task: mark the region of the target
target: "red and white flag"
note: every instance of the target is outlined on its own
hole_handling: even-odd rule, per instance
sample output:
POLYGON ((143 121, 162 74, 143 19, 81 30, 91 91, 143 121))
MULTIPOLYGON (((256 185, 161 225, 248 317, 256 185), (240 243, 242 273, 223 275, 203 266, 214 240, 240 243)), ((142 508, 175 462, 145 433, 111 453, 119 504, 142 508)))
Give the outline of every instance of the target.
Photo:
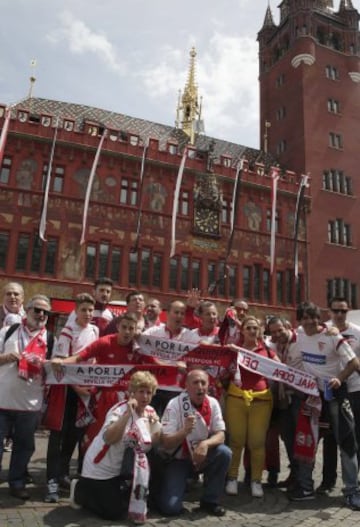
POLYGON ((5 149, 10 122, 11 116, 11 109, 7 108, 5 112, 5 117, 2 130, 1 129, 0 142, 0 170, 1 168, 3 159, 5 151, 5 149))
POLYGON ((144 146, 143 154, 142 159, 140 175, 140 201, 139 205, 137 222, 136 235, 134 247, 134 253, 137 249, 140 236, 141 224, 142 211, 143 201, 143 180, 145 164, 147 150, 149 145, 149 141, 144 146))
POLYGON ((44 192, 43 203, 40 221, 39 228, 39 236, 41 240, 46 241, 45 235, 47 215, 48 203, 49 194, 51 178, 52 168, 55 148, 57 136, 58 129, 58 125, 59 117, 57 117, 54 133, 49 162, 46 178, 45 190, 44 192))
POLYGON ((270 270, 271 274, 273 273, 275 261, 275 252, 276 230, 276 218, 277 196, 277 192, 278 182, 280 177, 279 173, 279 169, 273 167, 271 174, 272 181, 271 202, 271 219, 270 242, 270 270))
POLYGON ((297 197, 295 213, 294 220, 294 273, 296 280, 298 277, 298 235, 300 220, 300 212, 302 204, 305 191, 306 188, 309 187, 309 175, 302 175, 298 192, 297 197))
POLYGON ((98 147, 96 152, 91 170, 89 177, 87 186, 86 191, 84 206, 82 228, 82 233, 80 243, 81 244, 85 243, 85 238, 87 223, 88 211, 91 192, 94 179, 100 155, 105 138, 107 134, 107 129, 104 129, 103 133, 100 139, 98 147))
POLYGON ((178 173, 177 178, 174 195, 172 215, 171 237, 170 256, 171 259, 175 253, 176 237, 176 222, 178 206, 180 190, 182 181, 183 173, 187 156, 188 149, 185 146, 178 173))

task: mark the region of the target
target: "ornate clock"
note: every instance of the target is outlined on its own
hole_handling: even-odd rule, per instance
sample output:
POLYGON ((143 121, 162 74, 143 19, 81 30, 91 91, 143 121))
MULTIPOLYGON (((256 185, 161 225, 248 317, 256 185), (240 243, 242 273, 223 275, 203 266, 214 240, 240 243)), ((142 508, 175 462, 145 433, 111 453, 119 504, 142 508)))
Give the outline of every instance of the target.
POLYGON ((194 215, 194 228, 198 233, 211 236, 219 236, 220 232, 219 211, 217 210, 206 208, 195 208, 194 215))

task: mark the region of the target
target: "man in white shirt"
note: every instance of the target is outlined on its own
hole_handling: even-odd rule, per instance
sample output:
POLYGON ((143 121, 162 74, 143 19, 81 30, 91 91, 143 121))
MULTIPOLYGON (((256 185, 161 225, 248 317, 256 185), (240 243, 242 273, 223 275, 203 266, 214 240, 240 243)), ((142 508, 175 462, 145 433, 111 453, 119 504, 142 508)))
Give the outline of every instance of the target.
MULTIPOLYGON (((350 308, 345 297, 335 297, 330 300, 329 305, 330 320, 325 324, 329 327, 336 327, 349 344, 358 358, 360 357, 360 327, 352 323, 347 321, 347 314, 350 308)), ((321 484, 317 489, 317 493, 328 493, 334 488, 337 477, 337 443, 331 430, 324 435, 323 444, 323 476, 321 484)), ((354 416, 356 437, 359 450, 360 446, 360 376, 357 370, 348 377, 347 382, 347 386, 348 396, 354 416)), ((359 451, 358 451, 358 464, 360 460, 359 451)))
POLYGON ((43 401, 43 382, 41 372, 41 364, 48 354, 48 338, 46 326, 51 307, 50 301, 46 296, 38 294, 33 297, 26 306, 26 317, 11 335, 6 336, 9 329, 5 328, 0 331, 0 455, 2 455, 3 441, 11 425, 13 444, 8 479, 11 495, 20 499, 27 500, 30 496, 25 487, 26 469, 35 448, 35 442, 34 437, 39 418, 39 414, 43 401), (28 356, 29 360, 25 360, 24 353, 28 356))
MULTIPOLYGON (((57 487, 70 488, 70 463, 76 444, 80 442, 85 426, 76 426, 80 397, 85 397, 85 400, 90 397, 91 388, 78 386, 51 386, 49 392, 49 400, 47 425, 50 430, 47 453, 47 493, 45 497, 46 502, 57 502, 59 498, 57 487), (61 393, 63 404, 55 406, 54 401, 59 401, 61 393), (56 422, 50 418, 50 414, 56 416, 56 422)), ((99 338, 99 328, 92 323, 95 304, 95 299, 87 293, 80 293, 76 298, 75 319, 68 322, 61 332, 55 346, 53 356, 65 358, 74 355, 99 338)), ((79 459, 79 467, 81 472, 81 458, 79 459)))
MULTIPOLYGON (((350 346, 341 335, 330 335, 326 328, 320 324, 321 313, 319 308, 311 302, 302 302, 297 308, 297 320, 304 330, 297 333, 297 348, 302 357, 304 370, 317 377, 319 389, 322 395, 322 404, 328 415, 333 432, 341 452, 342 476, 344 486, 343 490, 347 506, 355 510, 360 510, 360 495, 358 483, 358 475, 357 448, 354 427, 353 416, 346 395, 346 380, 359 366, 359 362, 350 346)), ((288 496, 295 501, 314 499, 314 494, 312 474, 313 464, 299 461, 299 468, 297 476, 298 487, 288 496)))
MULTIPOLYGON (((186 310, 186 305, 181 301, 177 300, 173 300, 169 305, 166 324, 161 324, 157 326, 153 326, 145 330, 143 334, 161 338, 186 342, 191 339, 192 334, 190 329, 188 329, 183 326, 186 310)), ((174 398, 174 392, 162 389, 158 389, 152 402, 153 406, 159 415, 161 417, 166 406, 170 399, 174 398)))
POLYGON ((219 504, 231 458, 231 450, 224 444, 225 436, 225 425, 219 404, 217 400, 207 395, 209 382, 208 375, 202 369, 196 369, 189 372, 186 379, 185 392, 170 401, 165 410, 162 420, 163 431, 162 440, 162 446, 165 452, 170 459, 163 467, 163 474, 158 488, 154 495, 155 501, 161 512, 166 515, 177 515, 181 513, 187 479, 200 472, 204 472, 204 486, 199 508, 208 514, 221 517, 225 514, 225 509, 219 504))

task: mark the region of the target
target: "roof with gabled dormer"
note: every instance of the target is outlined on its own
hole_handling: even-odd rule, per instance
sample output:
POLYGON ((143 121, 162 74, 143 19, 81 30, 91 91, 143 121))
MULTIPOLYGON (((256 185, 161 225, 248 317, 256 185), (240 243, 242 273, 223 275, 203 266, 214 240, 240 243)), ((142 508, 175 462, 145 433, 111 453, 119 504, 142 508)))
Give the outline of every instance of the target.
MULTIPOLYGON (((188 137, 182 129, 111 111, 80 104, 34 97, 26 99, 16 104, 12 108, 13 113, 19 110, 27 111, 33 116, 47 115, 53 117, 53 125, 55 125, 56 119, 59 118, 58 126, 62 128, 64 120, 68 119, 74 121, 74 131, 82 132, 85 122, 90 122, 112 130, 138 135, 141 143, 146 144, 150 138, 158 140, 160 149, 166 149, 169 143, 176 143, 181 151, 188 142, 188 137)), ((263 163, 267 168, 278 164, 277 160, 270 154, 257 149, 200 134, 196 136, 193 148, 200 152, 206 153, 211 150, 214 159, 220 160, 221 156, 226 156, 232 158, 232 165, 236 166, 239 160, 243 157, 248 160, 250 167, 256 163, 263 163)))

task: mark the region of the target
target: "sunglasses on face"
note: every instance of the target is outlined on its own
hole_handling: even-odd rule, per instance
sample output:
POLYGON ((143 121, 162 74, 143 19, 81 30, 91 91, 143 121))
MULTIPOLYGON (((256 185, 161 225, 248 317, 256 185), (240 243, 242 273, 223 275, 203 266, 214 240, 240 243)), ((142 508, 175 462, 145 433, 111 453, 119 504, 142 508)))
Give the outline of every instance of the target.
POLYGON ((346 309, 331 309, 332 312, 336 314, 342 313, 340 314, 345 314, 349 311, 346 309))
POLYGON ((34 312, 35 314, 39 314, 43 313, 45 317, 50 315, 50 311, 47 310, 42 308, 37 307, 33 307, 34 312))

